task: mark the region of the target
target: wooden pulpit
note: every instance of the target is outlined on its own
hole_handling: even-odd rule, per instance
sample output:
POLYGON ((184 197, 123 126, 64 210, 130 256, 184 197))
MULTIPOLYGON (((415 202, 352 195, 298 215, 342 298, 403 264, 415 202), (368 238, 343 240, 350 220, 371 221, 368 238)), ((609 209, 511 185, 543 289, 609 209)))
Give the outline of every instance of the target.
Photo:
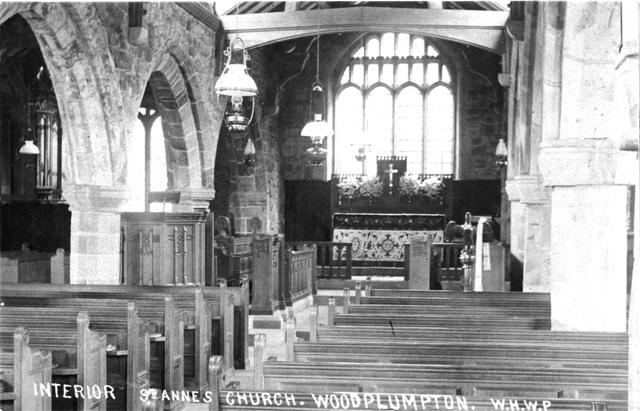
POLYGON ((205 228, 206 214, 200 213, 177 213, 142 212, 138 213, 123 213, 121 217, 122 243, 122 264, 123 282, 128 285, 167 285, 204 284, 205 266, 205 228))

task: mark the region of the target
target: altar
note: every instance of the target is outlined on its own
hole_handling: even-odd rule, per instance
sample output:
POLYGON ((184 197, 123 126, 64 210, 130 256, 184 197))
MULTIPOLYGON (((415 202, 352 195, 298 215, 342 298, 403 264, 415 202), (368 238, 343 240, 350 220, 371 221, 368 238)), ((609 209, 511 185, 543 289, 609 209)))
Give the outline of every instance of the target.
POLYGON ((451 176, 437 175, 406 175, 407 165, 406 157, 394 156, 377 157, 377 176, 334 176, 335 198, 337 198, 332 217, 332 241, 352 243, 352 262, 356 266, 402 267, 405 261, 405 245, 410 243, 412 237, 424 237, 431 236, 434 242, 442 242, 448 205, 448 189, 451 176))
POLYGON ((365 263, 383 263, 380 265, 401 265, 405 259, 404 245, 409 243, 412 236, 425 236, 431 235, 434 242, 441 242, 443 238, 443 233, 445 222, 445 214, 389 214, 367 213, 336 213, 333 217, 333 241, 352 243, 352 260, 355 265, 368 265, 365 263))

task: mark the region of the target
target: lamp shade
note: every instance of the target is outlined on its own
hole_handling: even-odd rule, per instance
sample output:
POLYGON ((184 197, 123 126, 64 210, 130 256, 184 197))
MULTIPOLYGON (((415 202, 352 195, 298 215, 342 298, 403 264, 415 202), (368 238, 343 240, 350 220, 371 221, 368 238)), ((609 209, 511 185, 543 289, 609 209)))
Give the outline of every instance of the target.
POLYGON ((333 136, 334 132, 330 125, 326 121, 322 120, 322 114, 314 114, 314 121, 308 122, 304 127, 301 132, 301 136, 308 137, 326 137, 333 136))
POLYGON ((256 149, 252 139, 250 138, 248 138, 247 142, 244 149, 244 155, 255 155, 256 153, 256 149))
POLYGON ((499 139, 499 140, 498 144, 496 148, 495 155, 498 157, 507 157, 508 154, 506 144, 504 140, 505 139, 499 139))
POLYGON ((218 95, 250 97, 256 96, 258 92, 256 83, 248 73, 245 64, 228 64, 221 75, 216 84, 214 90, 218 95))
POLYGON ((24 155, 39 155, 40 151, 38 147, 33 143, 33 140, 25 140, 24 144, 20 147, 19 152, 19 154, 24 155))

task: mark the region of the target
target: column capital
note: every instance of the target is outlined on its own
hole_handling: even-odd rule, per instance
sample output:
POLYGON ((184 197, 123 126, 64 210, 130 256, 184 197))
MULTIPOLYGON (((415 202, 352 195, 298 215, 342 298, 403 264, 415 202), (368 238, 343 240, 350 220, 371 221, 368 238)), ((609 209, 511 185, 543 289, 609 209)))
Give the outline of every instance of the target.
POLYGON ((112 213, 120 213, 124 204, 125 204, 129 197, 125 187, 102 186, 96 185, 72 184, 63 186, 63 196, 72 211, 86 211, 112 213))
POLYGON ((547 204, 550 200, 550 189, 543 186, 541 176, 536 174, 537 175, 520 175, 506 181, 505 188, 510 202, 511 201, 518 201, 527 204, 547 204))
POLYGON ((541 141, 538 163, 543 185, 547 187, 562 186, 577 186, 582 185, 586 186, 601 185, 626 185, 633 184, 637 170, 637 162, 635 153, 619 151, 610 139, 606 138, 585 139, 567 139, 545 140, 541 141))
POLYGON ((181 191, 180 202, 179 207, 183 208, 189 208, 189 212, 195 209, 209 209, 209 202, 215 198, 215 189, 208 189, 200 188, 198 189, 186 189, 181 191))

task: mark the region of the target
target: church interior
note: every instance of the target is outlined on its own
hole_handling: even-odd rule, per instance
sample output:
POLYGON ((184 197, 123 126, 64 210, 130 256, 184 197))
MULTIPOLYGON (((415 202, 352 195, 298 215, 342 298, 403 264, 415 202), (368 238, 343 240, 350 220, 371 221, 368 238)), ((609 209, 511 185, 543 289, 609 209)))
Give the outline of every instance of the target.
POLYGON ((223 0, 212 2, 0 2, 0 411, 81 410, 437 410, 640 410, 640 284, 638 280, 639 148, 639 3, 635 1, 302 1, 280 2, 223 0))

